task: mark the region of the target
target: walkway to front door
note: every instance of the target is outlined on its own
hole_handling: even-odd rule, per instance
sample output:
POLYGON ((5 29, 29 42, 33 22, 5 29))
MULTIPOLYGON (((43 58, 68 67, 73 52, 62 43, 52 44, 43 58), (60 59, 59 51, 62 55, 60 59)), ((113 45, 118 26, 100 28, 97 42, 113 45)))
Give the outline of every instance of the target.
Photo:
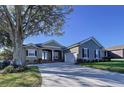
POLYGON ((88 87, 105 86, 117 86, 115 87, 123 86, 124 88, 124 74, 122 74, 106 71, 90 68, 86 67, 82 67, 77 65, 68 64, 64 63, 53 63, 51 64, 42 64, 38 65, 41 72, 41 73, 43 80, 43 85, 41 86, 48 87, 82 87, 80 86, 85 87, 89 86, 88 87))

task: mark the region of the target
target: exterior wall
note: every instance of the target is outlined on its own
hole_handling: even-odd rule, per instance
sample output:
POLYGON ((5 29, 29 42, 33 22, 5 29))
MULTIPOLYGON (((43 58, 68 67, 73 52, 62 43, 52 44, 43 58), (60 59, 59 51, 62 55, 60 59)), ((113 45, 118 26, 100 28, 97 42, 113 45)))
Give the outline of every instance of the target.
POLYGON ((104 49, 96 44, 93 40, 91 40, 87 42, 82 44, 81 46, 80 44, 79 53, 79 58, 83 59, 82 58, 82 49, 84 48, 88 48, 89 50, 89 56, 88 60, 95 60, 94 50, 95 51, 97 49, 101 50, 100 51, 100 58, 101 60, 103 56, 104 58, 104 49))
POLYGON ((74 53, 78 54, 77 55, 77 58, 79 58, 79 46, 75 46, 77 47, 70 48, 69 51, 69 52, 74 53))
POLYGON ((25 48, 24 47, 24 52, 23 59, 24 61, 32 63, 33 62, 35 61, 33 60, 37 60, 38 56, 38 49, 35 47, 30 46, 25 48), (28 50, 29 49, 35 49, 37 52, 37 56, 35 57, 30 57, 26 56, 26 50, 28 50))
POLYGON ((112 58, 124 58, 124 50, 122 49, 120 50, 112 50, 108 53, 111 53, 108 55, 112 58))
MULTIPOLYGON (((62 55, 62 59, 60 61, 64 61, 64 50, 62 48, 54 48, 54 47, 42 47, 42 48, 36 48, 36 47, 28 46, 28 47, 25 47, 23 48, 23 54, 22 57, 23 57, 23 61, 27 61, 28 62, 29 61, 30 63, 33 63, 36 60, 40 58, 42 58, 42 50, 47 49, 52 51, 58 50, 61 51, 63 53, 61 54, 62 55), (28 57, 28 56, 26 56, 26 50, 28 50, 28 49, 35 49, 37 51, 37 56, 36 57, 28 57)), ((53 55, 53 59, 54 59, 54 55, 53 55)), ((53 54, 54 54, 54 53, 53 54)))
POLYGON ((75 47, 74 47, 70 49, 70 52, 75 53, 73 52, 79 53, 79 46, 75 47))

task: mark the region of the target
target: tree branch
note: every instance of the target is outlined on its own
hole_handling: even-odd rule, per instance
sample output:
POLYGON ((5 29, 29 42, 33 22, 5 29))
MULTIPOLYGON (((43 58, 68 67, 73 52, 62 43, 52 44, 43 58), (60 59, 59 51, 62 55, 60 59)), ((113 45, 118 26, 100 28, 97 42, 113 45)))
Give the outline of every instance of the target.
POLYGON ((5 12, 6 15, 5 16, 7 19, 12 30, 13 32, 15 29, 14 22, 12 21, 11 16, 6 6, 3 6, 3 8, 5 12))
MULTIPOLYGON (((14 43, 15 32, 15 28, 14 23, 11 18, 11 16, 6 6, 3 6, 3 7, 5 14, 4 15, 9 25, 10 30, 9 31, 9 32, 11 39, 13 42, 14 43)), ((13 45, 14 45, 14 44, 13 43, 13 45)))

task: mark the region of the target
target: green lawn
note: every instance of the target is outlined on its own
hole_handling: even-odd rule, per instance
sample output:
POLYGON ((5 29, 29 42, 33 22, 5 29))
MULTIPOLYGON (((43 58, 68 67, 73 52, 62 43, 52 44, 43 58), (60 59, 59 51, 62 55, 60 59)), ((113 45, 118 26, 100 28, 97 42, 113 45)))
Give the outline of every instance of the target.
POLYGON ((38 67, 32 67, 34 66, 30 67, 27 71, 26 69, 24 72, 13 73, 5 74, 0 74, 0 87, 37 87, 41 86, 41 76, 38 70, 38 67))
POLYGON ((95 68, 100 69, 112 71, 117 72, 124 73, 124 61, 112 61, 108 62, 101 62, 87 63, 81 63, 81 66, 86 66, 95 68))

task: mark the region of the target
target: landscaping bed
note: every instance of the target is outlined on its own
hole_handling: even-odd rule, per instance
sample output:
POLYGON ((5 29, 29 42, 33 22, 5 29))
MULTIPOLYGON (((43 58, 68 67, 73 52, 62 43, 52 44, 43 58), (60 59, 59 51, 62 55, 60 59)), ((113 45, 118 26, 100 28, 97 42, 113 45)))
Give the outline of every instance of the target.
POLYGON ((29 68, 21 72, 14 73, 0 74, 0 87, 40 87, 42 82, 41 83, 42 79, 41 81, 41 76, 39 72, 38 67, 33 66, 29 66, 31 67, 27 67, 29 68))
POLYGON ((86 66, 95 68, 99 69, 112 71, 117 72, 124 73, 124 61, 117 61, 113 60, 115 61, 101 62, 96 62, 90 63, 92 62, 88 63, 80 63, 81 66, 86 66))

